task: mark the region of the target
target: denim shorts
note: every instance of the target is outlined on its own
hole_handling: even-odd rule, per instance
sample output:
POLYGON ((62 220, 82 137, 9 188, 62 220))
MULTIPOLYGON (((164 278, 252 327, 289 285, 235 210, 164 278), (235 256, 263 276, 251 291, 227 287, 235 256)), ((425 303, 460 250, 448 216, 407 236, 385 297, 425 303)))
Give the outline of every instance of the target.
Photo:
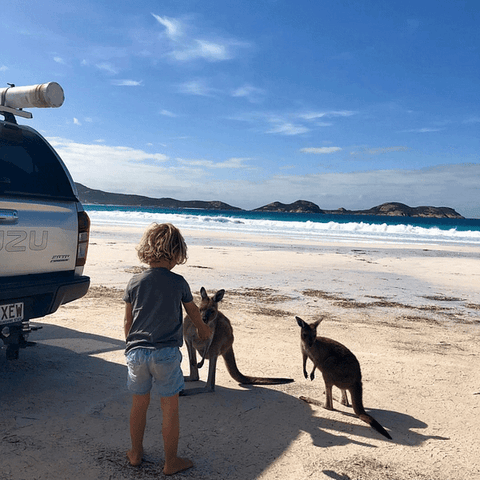
POLYGON ((168 397, 173 396, 184 389, 184 384, 183 373, 180 367, 182 356, 179 347, 167 347, 160 349, 155 349, 138 348, 127 353, 126 357, 128 370, 127 379, 127 387, 130 392, 137 395, 144 395, 150 392, 152 388, 153 378, 155 381, 155 391, 162 397, 168 397))

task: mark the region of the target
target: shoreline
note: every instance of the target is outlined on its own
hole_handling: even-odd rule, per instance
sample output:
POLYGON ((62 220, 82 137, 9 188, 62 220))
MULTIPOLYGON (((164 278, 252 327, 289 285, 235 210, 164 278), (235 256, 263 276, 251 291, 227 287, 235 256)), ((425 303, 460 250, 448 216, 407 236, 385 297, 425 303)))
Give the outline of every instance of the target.
POLYGON ((228 216, 217 216, 218 212, 213 212, 202 215, 188 214, 180 212, 168 213, 143 210, 139 209, 113 212, 97 210, 89 212, 94 224, 128 229, 135 225, 139 228, 145 228, 154 221, 173 223, 182 230, 190 230, 199 234, 207 232, 213 237, 219 233, 223 235, 233 235, 240 239, 256 236, 266 236, 283 240, 288 239, 293 242, 304 241, 342 243, 359 243, 428 245, 433 244, 460 246, 480 246, 480 221, 470 220, 475 223, 469 229, 460 223, 452 223, 452 219, 426 219, 421 220, 407 217, 367 217, 349 218, 344 221, 338 219, 320 220, 306 216, 301 216, 297 219, 287 213, 285 218, 280 214, 272 218, 268 216, 255 218, 228 216))
MULTIPOLYGON (((318 249, 343 247, 348 248, 375 247, 388 249, 423 250, 455 251, 480 252, 480 245, 472 244, 458 244, 451 242, 405 242, 395 242, 379 240, 343 239, 330 240, 320 235, 316 238, 291 238, 287 236, 260 234, 249 232, 243 232, 240 240, 238 232, 214 230, 191 229, 180 227, 181 232, 187 242, 187 246, 240 246, 252 248, 277 247, 282 246, 286 249, 318 249)), ((91 227, 91 236, 99 239, 137 244, 148 225, 142 226, 127 226, 103 224, 96 224, 91 227)))
MULTIPOLYGON (((463 298, 467 303, 480 304, 480 246, 413 245, 369 244, 354 242, 345 243, 323 242, 306 240, 294 242, 276 237, 246 235, 246 239, 239 240, 234 234, 219 232, 200 232, 193 230, 181 230, 187 242, 189 259, 185 265, 177 266, 175 270, 193 282, 192 289, 196 291, 202 286, 208 289, 239 288, 249 281, 249 277, 260 277, 262 285, 283 291, 298 288, 296 284, 322 290, 327 285, 333 286, 332 293, 343 294, 360 300, 370 295, 403 302, 428 296, 433 297, 463 298), (279 273, 275 263, 285 265, 279 273)), ((92 279, 94 283, 117 288, 124 288, 134 269, 142 266, 136 256, 135 248, 145 229, 138 227, 129 228, 102 226, 92 228, 91 241, 85 275, 101 262, 105 263, 110 267, 96 272, 92 279), (121 260, 116 253, 120 247, 126 250, 121 260)))

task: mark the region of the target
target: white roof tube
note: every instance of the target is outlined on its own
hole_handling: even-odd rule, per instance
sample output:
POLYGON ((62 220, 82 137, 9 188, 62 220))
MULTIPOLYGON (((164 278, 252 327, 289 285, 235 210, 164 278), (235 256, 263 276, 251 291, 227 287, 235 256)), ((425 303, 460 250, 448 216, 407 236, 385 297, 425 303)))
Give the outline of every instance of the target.
POLYGON ((55 82, 47 82, 49 83, 18 87, 14 85, 0 89, 0 111, 8 112, 23 117, 30 118, 33 116, 28 112, 23 112, 22 108, 58 108, 64 103, 64 92, 61 86, 55 82))

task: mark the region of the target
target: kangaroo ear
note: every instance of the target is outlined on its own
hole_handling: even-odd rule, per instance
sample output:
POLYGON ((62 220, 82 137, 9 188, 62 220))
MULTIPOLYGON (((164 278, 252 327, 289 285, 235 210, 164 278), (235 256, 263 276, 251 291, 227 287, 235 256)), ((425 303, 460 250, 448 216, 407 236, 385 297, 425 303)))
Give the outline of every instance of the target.
POLYGON ((319 324, 323 321, 323 317, 321 318, 316 320, 312 325, 315 329, 317 328, 319 324))
POLYGON ((305 328, 307 326, 306 322, 303 321, 300 317, 296 316, 295 317, 295 318, 298 324, 301 328, 305 328))
POLYGON ((222 289, 218 291, 217 291, 214 297, 214 301, 217 303, 221 301, 223 298, 226 290, 222 289))
POLYGON ((204 287, 202 286, 200 290, 200 292, 202 299, 204 299, 208 298, 208 295, 204 287))

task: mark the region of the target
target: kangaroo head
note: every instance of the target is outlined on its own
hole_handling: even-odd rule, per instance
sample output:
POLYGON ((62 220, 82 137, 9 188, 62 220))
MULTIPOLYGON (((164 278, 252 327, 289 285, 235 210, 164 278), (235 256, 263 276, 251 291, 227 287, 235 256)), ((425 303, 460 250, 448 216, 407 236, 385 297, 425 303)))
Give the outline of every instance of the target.
POLYGON ((205 324, 211 322, 216 319, 218 312, 218 303, 223 299, 225 291, 224 288, 218 291, 211 297, 209 297, 204 287, 203 286, 200 290, 201 297, 202 299, 199 307, 202 318, 205 324))
POLYGON ((312 346, 315 341, 317 334, 317 326, 321 323, 322 319, 320 319, 310 324, 307 323, 299 317, 295 316, 296 321, 301 328, 301 339, 308 347, 312 346))

